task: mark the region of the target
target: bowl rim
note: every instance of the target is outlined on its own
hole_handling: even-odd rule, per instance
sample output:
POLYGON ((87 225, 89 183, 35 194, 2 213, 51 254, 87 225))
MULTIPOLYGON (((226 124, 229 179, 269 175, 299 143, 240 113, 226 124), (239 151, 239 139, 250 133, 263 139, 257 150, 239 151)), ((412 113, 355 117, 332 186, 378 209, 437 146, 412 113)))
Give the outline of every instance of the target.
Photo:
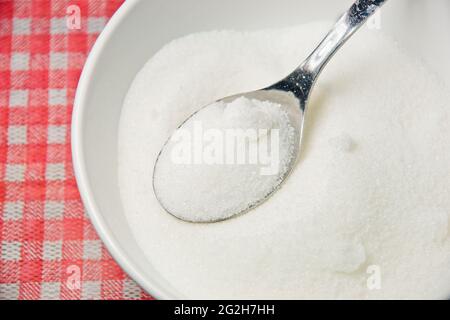
POLYGON ((141 0, 128 0, 123 3, 113 15, 107 23, 95 42, 86 60, 82 70, 76 90, 73 106, 71 126, 71 150, 74 174, 80 195, 86 211, 100 238, 113 258, 123 270, 147 292, 153 297, 157 299, 171 299, 171 297, 158 286, 150 282, 139 272, 134 263, 130 262, 127 258, 126 252, 114 238, 101 214, 93 195, 89 181, 84 158, 84 153, 83 132, 86 104, 86 96, 89 89, 95 66, 100 58, 106 44, 122 22, 141 0))

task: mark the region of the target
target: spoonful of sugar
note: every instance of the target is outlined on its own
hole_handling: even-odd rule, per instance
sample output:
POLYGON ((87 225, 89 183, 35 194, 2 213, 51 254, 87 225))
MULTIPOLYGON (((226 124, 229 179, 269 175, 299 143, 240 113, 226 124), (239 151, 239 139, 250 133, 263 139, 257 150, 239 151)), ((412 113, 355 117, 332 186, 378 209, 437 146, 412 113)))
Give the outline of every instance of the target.
POLYGON ((269 198, 282 184, 294 167, 299 153, 308 101, 313 87, 321 71, 334 54, 350 37, 386 0, 358 0, 341 17, 332 29, 307 59, 287 77, 266 88, 227 97, 205 106, 185 120, 164 144, 155 162, 153 174, 153 186, 156 197, 164 209, 172 215, 182 220, 192 222, 218 222, 246 212, 269 198))

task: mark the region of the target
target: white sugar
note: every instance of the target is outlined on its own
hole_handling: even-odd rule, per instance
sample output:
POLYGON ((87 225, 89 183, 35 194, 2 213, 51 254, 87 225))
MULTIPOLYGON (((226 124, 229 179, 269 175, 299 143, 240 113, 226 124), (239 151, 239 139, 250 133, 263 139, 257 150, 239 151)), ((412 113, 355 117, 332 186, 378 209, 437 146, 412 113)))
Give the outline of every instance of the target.
MULTIPOLYGON (((319 23, 285 29, 254 32, 210 32, 191 35, 169 43, 149 61, 135 78, 125 99, 119 133, 119 180, 124 210, 130 226, 143 253, 162 276, 182 295, 192 298, 447 298, 450 294, 450 238, 449 234, 450 194, 450 111, 448 91, 427 68, 406 54, 378 31, 363 29, 334 57, 321 76, 313 94, 308 112, 300 161, 281 189, 262 205, 237 218, 214 224, 195 224, 183 222, 169 215, 162 209, 154 195, 152 185, 153 164, 160 149, 173 130, 199 107, 223 97, 264 87, 282 78, 297 66, 327 31, 329 24, 319 23)), ((250 125, 265 127, 271 122, 263 116, 259 122, 250 125)))
POLYGON ((288 114, 280 104, 241 97, 227 103, 221 102, 214 103, 194 114, 170 139, 159 158, 154 177, 154 188, 159 200, 170 213, 187 221, 202 222, 222 220, 242 212, 257 204, 271 193, 281 182, 294 160, 294 150, 298 140, 288 114))

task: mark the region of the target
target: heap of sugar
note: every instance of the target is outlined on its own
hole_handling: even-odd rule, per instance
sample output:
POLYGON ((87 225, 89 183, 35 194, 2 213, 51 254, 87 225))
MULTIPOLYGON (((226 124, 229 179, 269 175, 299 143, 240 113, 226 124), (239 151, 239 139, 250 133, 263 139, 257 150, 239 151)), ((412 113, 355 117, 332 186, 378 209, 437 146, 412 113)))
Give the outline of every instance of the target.
MULTIPOLYGON (((310 100, 300 158, 294 170, 278 191, 267 201, 242 216, 214 224, 195 224, 183 222, 166 213, 155 197, 152 185, 153 165, 162 146, 179 124, 201 106, 224 97, 265 87, 284 77, 305 58, 331 26, 326 23, 314 23, 286 29, 251 32, 209 32, 191 35, 171 42, 154 55, 134 79, 124 102, 119 135, 119 182, 124 211, 135 238, 150 263, 180 296, 191 298, 337 298, 341 299, 448 298, 450 294, 450 169, 450 122, 449 90, 422 63, 411 57, 378 30, 362 28, 334 57, 321 75, 310 100)), ((267 126, 267 119, 261 119, 261 127, 267 126)), ((197 190, 193 184, 190 193, 197 190)))
POLYGON ((294 151, 298 142, 295 131, 288 114, 280 104, 241 97, 229 102, 216 102, 202 109, 190 118, 173 134, 160 155, 154 172, 154 188, 159 201, 168 212, 184 220, 196 222, 204 222, 221 220, 242 212, 257 204, 277 188, 288 171, 289 167, 294 161, 294 151))

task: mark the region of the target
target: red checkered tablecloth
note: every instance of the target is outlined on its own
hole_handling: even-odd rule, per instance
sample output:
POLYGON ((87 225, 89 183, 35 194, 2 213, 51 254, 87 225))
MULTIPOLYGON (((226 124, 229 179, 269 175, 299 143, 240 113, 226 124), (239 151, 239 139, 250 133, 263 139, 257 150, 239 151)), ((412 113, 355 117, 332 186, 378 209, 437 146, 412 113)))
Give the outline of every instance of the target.
POLYGON ((79 196, 73 172, 70 145, 70 126, 74 95, 79 76, 87 55, 95 40, 109 18, 121 4, 122 0, 0 0, 0 299, 133 299, 150 298, 116 264, 104 248, 86 214, 79 196), (76 12, 80 12, 79 27, 73 19, 76 12))

